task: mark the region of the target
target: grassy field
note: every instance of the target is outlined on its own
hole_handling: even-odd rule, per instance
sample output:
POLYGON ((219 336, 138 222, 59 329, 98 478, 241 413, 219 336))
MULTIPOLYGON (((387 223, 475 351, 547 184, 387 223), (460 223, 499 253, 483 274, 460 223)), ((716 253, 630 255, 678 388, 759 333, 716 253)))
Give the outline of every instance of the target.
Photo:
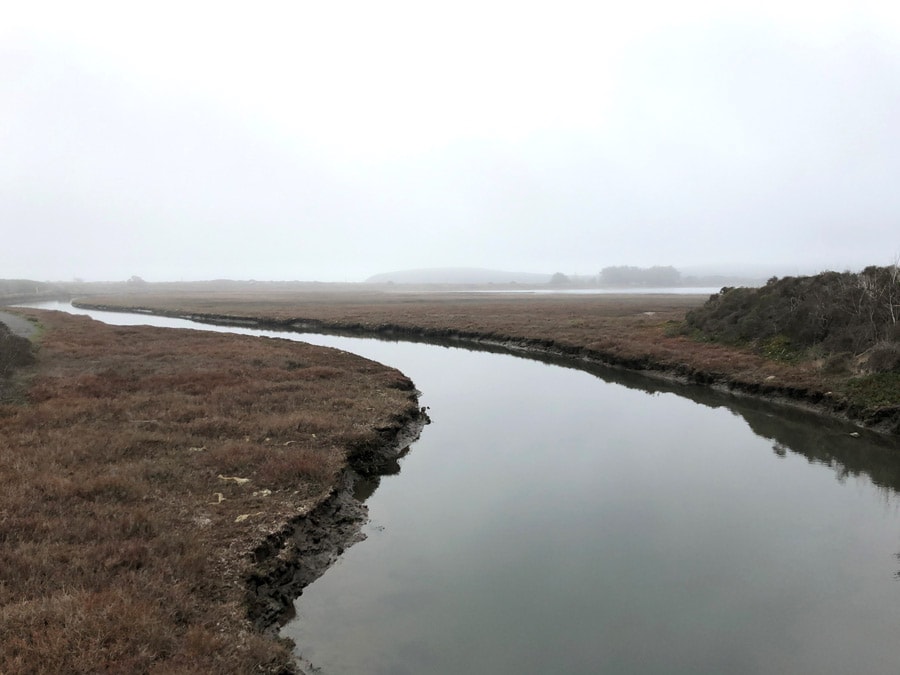
POLYGON ((137 307, 175 315, 190 314, 212 318, 255 318, 271 325, 431 339, 453 337, 514 344, 519 348, 545 350, 575 359, 584 358, 717 386, 734 391, 813 407, 892 434, 900 434, 900 393, 893 384, 847 372, 832 372, 818 359, 784 359, 764 350, 694 339, 682 330, 686 312, 703 304, 708 297, 695 295, 568 295, 455 292, 404 292, 368 289, 329 291, 327 285, 318 291, 276 290, 248 285, 238 290, 190 292, 155 292, 152 287, 139 294, 90 298, 87 302, 113 307, 137 307))
POLYGON ((345 353, 288 341, 144 327, 114 327, 63 313, 17 310, 41 323, 35 364, 20 367, 7 382, 0 420, 0 673, 211 673, 292 672, 291 646, 261 631, 251 609, 248 581, 295 525, 330 497, 352 455, 370 450, 419 414, 413 384, 398 371, 345 353))

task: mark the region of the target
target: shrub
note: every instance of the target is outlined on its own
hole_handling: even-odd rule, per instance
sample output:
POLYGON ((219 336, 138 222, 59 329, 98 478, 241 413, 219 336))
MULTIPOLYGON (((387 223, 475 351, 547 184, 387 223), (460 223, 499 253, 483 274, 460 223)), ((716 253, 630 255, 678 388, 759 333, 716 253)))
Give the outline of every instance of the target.
POLYGON ((900 398, 900 375, 893 373, 878 373, 854 379, 850 381, 847 388, 851 403, 864 409, 873 409, 896 406, 900 398))
POLYGON ((858 273, 825 272, 815 276, 801 277, 772 278, 761 288, 724 288, 701 307, 690 311, 686 317, 686 329, 718 341, 728 343, 753 343, 764 346, 774 339, 786 339, 796 351, 819 346, 826 353, 848 351, 858 355, 882 341, 897 342, 900 336, 900 279, 895 266, 889 267, 869 267, 858 273))
POLYGON ((868 356, 865 362, 865 369, 870 372, 877 373, 884 373, 889 372, 896 373, 900 373, 900 343, 896 342, 889 342, 885 341, 877 344, 869 351, 868 356))
POLYGON ((822 373, 829 375, 846 375, 851 371, 853 356, 848 352, 839 352, 829 355, 824 361, 822 367, 822 373))
POLYGON ((32 364, 35 360, 31 343, 28 339, 12 334, 4 323, 0 322, 0 377, 8 377, 16 368, 32 364))

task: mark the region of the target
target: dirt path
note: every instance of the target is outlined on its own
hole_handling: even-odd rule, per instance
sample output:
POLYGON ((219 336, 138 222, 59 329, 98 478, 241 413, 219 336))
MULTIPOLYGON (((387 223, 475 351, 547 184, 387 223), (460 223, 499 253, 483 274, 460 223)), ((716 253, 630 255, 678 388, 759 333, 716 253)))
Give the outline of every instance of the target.
POLYGON ((0 311, 0 322, 5 323, 12 333, 22 337, 29 338, 36 330, 35 325, 21 316, 5 312, 0 311))

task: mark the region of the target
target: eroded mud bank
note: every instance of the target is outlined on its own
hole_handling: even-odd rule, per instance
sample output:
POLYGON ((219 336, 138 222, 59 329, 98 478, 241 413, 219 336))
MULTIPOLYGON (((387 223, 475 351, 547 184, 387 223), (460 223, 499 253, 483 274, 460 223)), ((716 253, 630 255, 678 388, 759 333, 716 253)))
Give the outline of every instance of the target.
POLYGON ((247 581, 247 604, 249 617, 256 629, 274 632, 292 616, 294 600, 301 595, 303 589, 323 574, 349 546, 364 539, 361 529, 367 518, 367 507, 354 497, 354 487, 361 478, 372 479, 399 471, 397 460, 419 436, 429 419, 424 410, 417 407, 411 407, 387 426, 378 429, 378 440, 353 449, 348 456, 348 465, 332 492, 307 513, 295 518, 276 533, 269 536, 253 550, 254 569, 247 581))

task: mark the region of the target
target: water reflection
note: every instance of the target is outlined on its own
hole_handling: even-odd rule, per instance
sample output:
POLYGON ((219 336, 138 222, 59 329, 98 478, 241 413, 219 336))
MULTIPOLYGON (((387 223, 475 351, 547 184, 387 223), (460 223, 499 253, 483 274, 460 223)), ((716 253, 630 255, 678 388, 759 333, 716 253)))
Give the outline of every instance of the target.
MULTIPOLYGON (((805 410, 760 399, 722 392, 703 385, 687 384, 633 371, 581 362, 543 354, 527 354, 504 346, 411 335, 400 339, 375 336, 361 339, 396 344, 413 343, 478 352, 501 354, 564 368, 591 373, 603 381, 652 395, 673 394, 708 408, 724 408, 745 420, 754 433, 773 442, 773 451, 782 457, 789 451, 802 455, 812 462, 832 468, 838 480, 842 481, 849 477, 866 477, 875 485, 895 494, 900 491, 900 439, 871 431, 858 428, 850 423, 805 410)), ((360 340, 357 333, 349 331, 331 331, 320 334, 360 340)))
MULTIPOLYGON (((560 367, 588 372, 606 382, 652 395, 673 394, 711 409, 724 408, 745 420, 754 433, 773 442, 773 451, 782 457, 788 451, 803 455, 811 462, 831 467, 839 481, 852 477, 865 476, 875 485, 894 493, 900 492, 900 439, 871 431, 858 428, 850 423, 805 410, 755 398, 721 392, 703 385, 687 384, 623 369, 581 363, 546 355, 526 356, 502 347, 464 345, 465 349, 505 354, 537 361, 560 367)), ((438 341, 444 347, 461 347, 458 342, 438 341)))
POLYGON ((380 484, 383 477, 393 476, 399 474, 401 470, 401 461, 409 452, 412 446, 408 446, 394 457, 388 458, 379 462, 378 468, 379 474, 365 474, 359 476, 354 486, 353 493, 353 497, 360 502, 364 502, 375 493, 380 484))

